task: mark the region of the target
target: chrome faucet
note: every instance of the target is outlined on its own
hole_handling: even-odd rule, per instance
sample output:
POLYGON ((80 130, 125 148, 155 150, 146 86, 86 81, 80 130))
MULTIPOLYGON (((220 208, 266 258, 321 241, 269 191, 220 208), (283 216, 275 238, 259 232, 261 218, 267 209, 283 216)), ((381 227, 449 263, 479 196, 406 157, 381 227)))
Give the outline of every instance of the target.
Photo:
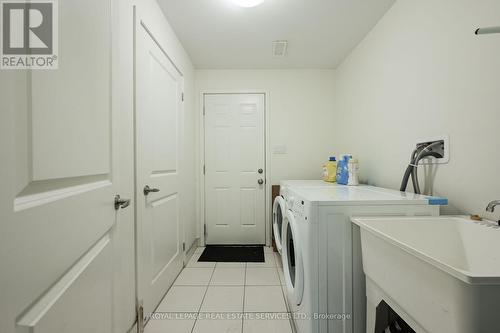
POLYGON ((486 210, 486 211, 491 213, 494 212, 495 208, 495 207, 500 205, 500 200, 497 200, 490 202, 487 207, 486 210))

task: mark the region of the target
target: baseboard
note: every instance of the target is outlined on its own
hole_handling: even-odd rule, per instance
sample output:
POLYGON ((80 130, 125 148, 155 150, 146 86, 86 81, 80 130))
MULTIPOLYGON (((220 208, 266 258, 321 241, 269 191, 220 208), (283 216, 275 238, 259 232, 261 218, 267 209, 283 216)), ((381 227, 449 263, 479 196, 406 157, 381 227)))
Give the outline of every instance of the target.
POLYGON ((186 266, 189 261, 192 257, 197 247, 199 247, 200 242, 200 238, 196 238, 192 243, 188 250, 186 251, 184 261, 184 266, 186 266))

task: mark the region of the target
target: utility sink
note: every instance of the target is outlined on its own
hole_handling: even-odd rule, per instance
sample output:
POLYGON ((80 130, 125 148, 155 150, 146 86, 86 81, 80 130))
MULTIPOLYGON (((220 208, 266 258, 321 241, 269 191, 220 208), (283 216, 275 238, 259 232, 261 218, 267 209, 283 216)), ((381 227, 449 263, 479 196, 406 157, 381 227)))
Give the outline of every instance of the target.
POLYGON ((417 332, 440 332, 461 333, 500 332, 500 229, 497 223, 486 221, 479 222, 471 220, 467 217, 453 217, 399 217, 377 218, 353 218, 353 222, 360 227, 362 252, 363 268, 367 278, 367 292, 368 302, 375 306, 383 299, 402 312, 401 316, 415 325, 417 332), (374 295, 373 289, 380 291, 378 299, 374 295))

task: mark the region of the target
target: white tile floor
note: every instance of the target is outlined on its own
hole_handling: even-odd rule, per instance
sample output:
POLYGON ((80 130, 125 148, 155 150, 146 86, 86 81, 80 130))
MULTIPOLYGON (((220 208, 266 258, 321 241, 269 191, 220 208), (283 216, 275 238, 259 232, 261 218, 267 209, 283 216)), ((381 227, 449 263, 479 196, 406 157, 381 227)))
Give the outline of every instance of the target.
POLYGON ((197 261, 204 248, 198 248, 193 256, 159 306, 156 312, 164 317, 151 319, 145 328, 145 333, 257 333, 288 333, 292 332, 286 309, 283 287, 284 282, 280 258, 269 248, 265 248, 265 263, 202 263, 197 261), (265 316, 272 319, 261 319, 265 316))

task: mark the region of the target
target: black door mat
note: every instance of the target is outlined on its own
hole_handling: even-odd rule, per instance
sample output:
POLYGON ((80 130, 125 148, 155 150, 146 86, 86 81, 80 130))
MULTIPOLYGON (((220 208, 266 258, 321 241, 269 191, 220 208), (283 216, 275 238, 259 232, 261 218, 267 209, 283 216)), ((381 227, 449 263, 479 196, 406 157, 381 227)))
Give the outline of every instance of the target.
POLYGON ((265 262, 264 255, 264 251, 263 246, 250 246, 228 245, 208 245, 205 249, 197 261, 202 262, 265 262))

